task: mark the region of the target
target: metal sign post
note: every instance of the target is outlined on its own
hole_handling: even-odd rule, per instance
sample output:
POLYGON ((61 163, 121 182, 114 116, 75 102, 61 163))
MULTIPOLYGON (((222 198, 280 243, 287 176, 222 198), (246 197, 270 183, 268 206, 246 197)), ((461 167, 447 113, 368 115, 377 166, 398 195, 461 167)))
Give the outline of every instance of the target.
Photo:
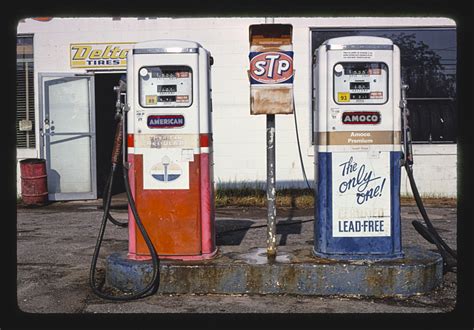
POLYGON ((275 150, 275 114, 266 114, 266 127, 267 149, 267 222, 267 253, 268 259, 275 259, 276 255, 276 173, 275 150))
MULTIPOLYGON (((250 67, 248 72, 250 81, 250 109, 252 115, 266 114, 267 166, 267 258, 273 261, 276 257, 276 166, 275 147, 276 143, 275 114, 293 114, 293 62, 292 39, 292 26, 287 24, 260 24, 250 26, 249 30, 250 36, 250 51, 249 55, 250 67)), ((271 19, 266 19, 266 23, 273 23, 271 19)))

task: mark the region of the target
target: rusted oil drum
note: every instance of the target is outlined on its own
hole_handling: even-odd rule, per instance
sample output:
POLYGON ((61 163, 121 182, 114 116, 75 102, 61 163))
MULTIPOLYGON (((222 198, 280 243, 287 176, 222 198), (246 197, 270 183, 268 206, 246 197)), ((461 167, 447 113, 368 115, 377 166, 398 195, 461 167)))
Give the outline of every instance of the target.
POLYGON ((47 203, 48 199, 47 179, 46 164, 44 159, 31 158, 20 161, 21 185, 21 195, 24 205, 39 205, 47 203))

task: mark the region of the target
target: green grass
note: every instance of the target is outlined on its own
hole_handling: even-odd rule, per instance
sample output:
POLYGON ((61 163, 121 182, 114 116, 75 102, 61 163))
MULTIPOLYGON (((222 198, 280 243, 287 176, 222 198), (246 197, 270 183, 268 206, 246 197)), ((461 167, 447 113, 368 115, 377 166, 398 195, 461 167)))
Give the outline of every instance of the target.
MULTIPOLYGON (((255 183, 245 182, 233 183, 235 182, 229 182, 225 183, 218 183, 216 191, 216 206, 219 207, 231 206, 264 207, 267 205, 266 192, 266 188, 264 183, 256 182, 255 183)), ((314 204, 314 194, 313 190, 307 189, 285 188, 276 190, 276 203, 277 207, 310 208, 312 208, 314 204)))
MULTIPOLYGON (((252 194, 245 194, 240 191, 223 191, 221 190, 216 193, 216 207, 235 206, 242 206, 265 207, 267 204, 266 191, 258 191, 252 194)), ((312 208, 314 205, 314 199, 313 192, 310 193, 302 192, 296 190, 293 192, 288 189, 284 191, 276 191, 276 203, 277 207, 307 208, 312 208)))
MULTIPOLYGON (((215 194, 216 207, 227 207, 231 206, 242 207, 265 207, 267 204, 265 183, 256 182, 254 183, 246 182, 241 182, 237 183, 231 182, 225 183, 218 183, 215 194)), ((314 191, 310 189, 286 188, 276 190, 276 203, 277 207, 283 207, 305 209, 314 207, 314 191)), ((456 207, 457 203, 456 198, 444 197, 437 195, 423 195, 422 198, 424 204, 428 206, 437 206, 456 207)), ((414 198, 409 195, 402 195, 400 200, 402 205, 407 206, 416 205, 414 198)))

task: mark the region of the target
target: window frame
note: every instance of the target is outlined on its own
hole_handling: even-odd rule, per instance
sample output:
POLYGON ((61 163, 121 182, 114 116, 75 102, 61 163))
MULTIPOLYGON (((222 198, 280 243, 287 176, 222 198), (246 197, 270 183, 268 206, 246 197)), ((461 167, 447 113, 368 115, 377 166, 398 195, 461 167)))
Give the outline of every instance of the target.
MULTIPOLYGON (((18 100, 16 102, 16 119, 15 123, 16 147, 18 149, 34 149, 37 147, 36 138, 36 122, 35 99, 35 88, 34 83, 35 79, 34 64, 34 34, 16 34, 16 48, 16 73, 17 77, 16 86, 16 98, 23 96, 25 105, 24 113, 20 116, 18 100), (18 53, 19 39, 27 39, 27 38, 31 39, 31 58, 22 56, 18 53), (28 131, 24 131, 25 136, 24 138, 25 142, 19 145, 20 138, 19 134, 23 133, 19 128, 19 121, 24 119, 32 121, 32 129, 28 131), (25 87, 24 95, 20 95, 19 94, 18 75, 20 71, 25 75, 24 79, 25 83, 24 89, 25 87), (18 65, 25 65, 26 70, 18 71, 18 65), (31 71, 28 69, 31 62, 31 71)), ((24 140, 22 136, 20 140, 24 140)))
MULTIPOLYGON (((315 121, 314 114, 315 98, 313 97, 314 81, 312 66, 314 63, 314 52, 320 45, 316 47, 314 44, 313 36, 315 32, 335 32, 335 33, 355 31, 362 35, 364 31, 371 31, 384 30, 388 33, 415 31, 435 31, 439 30, 450 31, 455 31, 456 49, 456 55, 455 80, 456 84, 454 97, 407 97, 408 105, 408 109, 410 106, 410 101, 420 102, 427 101, 433 101, 437 100, 444 101, 449 101, 453 102, 454 111, 453 115, 454 121, 454 131, 456 131, 457 121, 457 105, 456 101, 457 97, 457 55, 457 48, 458 44, 456 27, 452 26, 397 26, 395 27, 385 26, 363 27, 351 26, 345 27, 309 27, 310 49, 310 93, 311 103, 310 120, 311 121, 309 138, 311 147, 315 145, 315 140, 314 125, 315 121)), ((426 141, 413 141, 413 144, 457 144, 457 134, 454 134, 454 141, 450 140, 446 141, 435 141, 431 140, 432 127, 430 127, 429 137, 431 138, 426 141)))

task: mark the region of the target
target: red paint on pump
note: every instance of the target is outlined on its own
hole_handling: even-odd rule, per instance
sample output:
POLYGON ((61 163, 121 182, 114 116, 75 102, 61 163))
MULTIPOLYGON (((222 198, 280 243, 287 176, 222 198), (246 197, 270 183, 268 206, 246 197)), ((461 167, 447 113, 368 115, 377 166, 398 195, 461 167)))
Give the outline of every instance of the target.
POLYGON ((134 147, 134 135, 132 134, 128 134, 127 137, 127 146, 130 147, 134 147))
POLYGON ((202 237, 202 253, 211 253, 215 251, 214 230, 214 205, 213 200, 214 198, 212 182, 210 185, 211 163, 210 154, 206 153, 200 154, 201 170, 201 215, 202 237))
POLYGON ((206 133, 202 134, 200 134, 200 147, 209 147, 210 134, 206 133))
MULTIPOLYGON (((128 257, 132 259, 137 259, 136 254, 136 224, 135 219, 131 210, 129 206, 128 210, 128 214, 129 222, 128 226, 129 234, 129 250, 128 257)), ((134 164, 134 160, 135 154, 128 154, 128 160, 130 167, 128 171, 129 175, 129 183, 133 200, 135 200, 135 187, 134 164)), ((133 141, 133 134, 132 139, 133 141)), ((130 137, 130 135, 127 136, 130 137)), ((148 257, 150 259, 152 258, 148 257)))
MULTIPOLYGON (((159 256, 167 255, 176 256, 197 255, 201 254, 201 205, 200 200, 201 196, 200 181, 200 160, 199 155, 194 155, 194 161, 189 163, 189 190, 143 190, 143 155, 134 155, 134 168, 132 172, 135 178, 135 202, 139 216, 159 256)), ((135 228, 135 257, 149 256, 149 251, 138 228, 135 228)))
MULTIPOLYGON (((161 259, 200 260, 212 258, 217 252, 215 239, 214 212, 214 193, 211 180, 212 176, 212 154, 204 153, 194 156, 194 162, 190 162, 190 174, 195 173, 194 178, 190 178, 190 187, 193 203, 190 203, 189 190, 146 190, 146 195, 139 197, 144 191, 139 192, 136 182, 140 181, 139 187, 143 187, 143 179, 138 180, 138 177, 142 178, 142 170, 143 156, 130 154, 127 159, 130 163, 129 177, 132 195, 137 203, 138 212, 156 250, 161 259), (192 213, 193 216, 179 220, 180 215, 176 213, 165 203, 158 205, 151 202, 145 204, 143 199, 152 195, 156 198, 165 201, 173 200, 180 213, 192 213), (195 248, 191 252, 185 247, 188 243, 195 248), (175 221, 170 221, 169 216, 174 213, 175 221), (196 235, 189 235, 190 229, 196 235), (186 233, 180 232, 187 228, 186 233), (144 209, 148 204, 148 210, 144 209)), ((151 259, 148 249, 137 227, 136 222, 129 208, 129 249, 128 258, 136 260, 147 260, 151 259)))

